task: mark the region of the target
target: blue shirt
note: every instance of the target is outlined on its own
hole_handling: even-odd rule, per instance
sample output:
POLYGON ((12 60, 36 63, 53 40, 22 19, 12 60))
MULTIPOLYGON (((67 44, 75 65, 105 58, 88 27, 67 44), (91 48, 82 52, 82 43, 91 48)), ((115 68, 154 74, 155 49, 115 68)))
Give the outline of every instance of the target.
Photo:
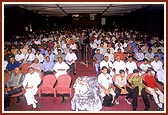
POLYGON ((54 63, 55 62, 47 62, 45 61, 42 66, 42 70, 45 72, 49 70, 52 71, 53 71, 54 63))
POLYGON ((101 62, 104 58, 102 54, 95 54, 93 58, 94 58, 98 61, 101 62))
POLYGON ((16 60, 13 64, 10 62, 8 63, 6 69, 10 71, 14 70, 16 67, 20 67, 20 63, 17 61, 16 60))
POLYGON ((162 61, 164 58, 164 54, 162 53, 157 53, 154 55, 158 55, 160 61, 162 61))

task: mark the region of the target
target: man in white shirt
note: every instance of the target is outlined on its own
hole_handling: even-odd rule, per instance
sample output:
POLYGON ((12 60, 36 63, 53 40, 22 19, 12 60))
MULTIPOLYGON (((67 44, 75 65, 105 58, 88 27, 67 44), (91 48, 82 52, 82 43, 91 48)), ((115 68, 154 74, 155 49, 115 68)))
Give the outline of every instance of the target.
POLYGON ((55 75, 57 79, 58 79, 60 75, 68 74, 67 73, 67 72, 70 67, 64 62, 63 61, 62 57, 59 57, 57 58, 58 62, 57 61, 53 68, 53 70, 57 73, 55 75))
POLYGON ((137 65, 136 64, 133 60, 132 56, 130 56, 129 55, 128 60, 126 63, 126 67, 128 70, 128 74, 133 73, 133 70, 136 69, 137 69, 137 65))
POLYGON ((118 56, 117 55, 116 60, 115 62, 114 60, 113 67, 115 70, 115 74, 119 74, 119 70, 121 70, 121 69, 125 71, 126 70, 126 66, 125 62, 120 59, 120 56, 118 56))
POLYGON ((110 95, 110 93, 113 97, 111 104, 111 106, 114 106, 113 102, 114 100, 115 95, 116 95, 112 87, 112 82, 113 84, 112 79, 112 78, 107 72, 108 68, 104 66, 103 66, 101 70, 103 71, 101 72, 103 73, 99 74, 98 78, 98 82, 100 86, 100 95, 102 100, 104 99, 102 98, 106 95, 110 95))
POLYGON ((39 49, 38 51, 37 49, 35 56, 35 58, 38 58, 39 62, 42 63, 43 63, 44 59, 44 55, 41 54, 39 49))
POLYGON ((104 56, 108 56, 109 57, 109 61, 113 62, 114 60, 114 54, 110 52, 112 51, 108 48, 107 51, 104 56))
POLYGON ((70 47, 69 51, 65 57, 66 62, 70 67, 70 71, 72 74, 73 72, 75 76, 76 75, 75 64, 76 59, 77 61, 77 56, 76 55, 72 50, 70 47))
POLYGON ((15 56, 15 60, 19 62, 20 64, 24 61, 25 55, 26 54, 24 54, 19 50, 18 50, 16 55, 15 56))
POLYGON ((38 102, 35 98, 34 96, 36 93, 38 89, 38 85, 40 84, 41 80, 40 75, 38 73, 34 72, 34 70, 31 66, 28 70, 28 72, 25 76, 25 78, 23 82, 23 87, 24 87, 26 91, 25 92, 25 96, 27 103, 27 105, 32 105, 32 110, 34 111, 38 106, 39 108, 39 104, 38 102))
POLYGON ((164 82, 164 76, 163 63, 160 61, 158 56, 156 54, 154 57, 154 61, 151 62, 151 64, 153 68, 157 75, 158 81, 162 82, 163 84, 164 82))
POLYGON ((101 70, 103 66, 104 66, 108 68, 108 75, 109 73, 112 77, 114 75, 114 71, 113 73, 112 68, 113 66, 111 61, 109 61, 109 57, 108 56, 104 56, 104 61, 103 59, 100 63, 100 68, 101 70))
POLYGON ((27 62, 32 63, 30 62, 34 61, 35 55, 33 54, 31 49, 28 49, 27 53, 25 57, 25 61, 24 59, 25 63, 27 62))

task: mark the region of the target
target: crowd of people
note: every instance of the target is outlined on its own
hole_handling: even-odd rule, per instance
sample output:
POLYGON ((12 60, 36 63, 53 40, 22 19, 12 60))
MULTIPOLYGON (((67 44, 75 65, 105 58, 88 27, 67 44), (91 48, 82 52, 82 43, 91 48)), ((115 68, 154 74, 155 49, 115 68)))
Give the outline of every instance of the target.
MULTIPOLYGON (((31 91, 37 91, 37 87, 40 83, 40 78, 36 78, 38 82, 32 83, 28 77, 31 76, 44 76, 48 74, 54 74, 58 80, 59 75, 67 74, 71 74, 76 75, 76 61, 80 61, 84 63, 87 61, 85 57, 86 55, 90 55, 93 60, 93 65, 97 75, 100 86, 102 100, 105 95, 112 94, 112 100, 111 105, 114 105, 114 102, 119 105, 119 100, 118 98, 121 91, 125 91, 129 92, 125 100, 128 104, 132 104, 131 103, 128 98, 133 98, 132 105, 134 111, 137 107, 137 101, 138 95, 142 95, 143 100, 145 105, 145 110, 149 110, 150 105, 144 85, 140 76, 145 73, 158 79, 154 79, 163 86, 165 82, 164 79, 164 41, 158 37, 140 33, 139 31, 127 30, 114 29, 114 30, 109 29, 105 29, 91 28, 82 30, 81 28, 77 29, 70 29, 66 28, 62 29, 57 29, 50 31, 41 31, 29 33, 24 36, 16 36, 10 41, 5 41, 4 46, 4 71, 9 73, 11 76, 26 63, 30 64, 28 72, 25 76, 24 80, 22 80, 24 89, 25 87, 26 91, 25 95, 28 105, 32 104, 34 110, 40 105, 34 97, 35 93, 31 91), (128 74, 132 74, 128 81, 130 86, 126 86, 127 80, 125 77, 128 74), (116 83, 112 80, 113 76, 117 74, 119 77, 116 83), (90 48, 89 52, 86 52, 86 46, 90 48), (116 84, 116 89, 114 90, 111 86, 116 84), (149 69, 152 74, 149 74, 149 69)), ((157 87, 156 82, 155 85, 147 81, 147 86, 160 110, 163 108, 163 94, 157 87), (161 98, 157 99, 157 93, 161 98)), ((18 81, 15 77, 11 77, 7 84, 7 87, 10 88, 15 86, 20 87, 16 81, 18 81), (9 87, 9 82, 11 84, 9 87)), ((10 89, 4 94, 8 96, 10 89)), ((17 73, 13 75, 18 76, 17 73)))

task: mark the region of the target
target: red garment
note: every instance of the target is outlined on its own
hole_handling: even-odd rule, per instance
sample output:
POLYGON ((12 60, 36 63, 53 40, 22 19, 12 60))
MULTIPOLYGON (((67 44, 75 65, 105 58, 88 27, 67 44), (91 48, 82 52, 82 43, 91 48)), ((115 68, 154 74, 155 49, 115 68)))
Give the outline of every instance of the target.
POLYGON ((157 84, 156 80, 155 80, 154 76, 150 75, 146 75, 145 77, 145 81, 148 87, 149 87, 153 88, 158 87, 157 84))

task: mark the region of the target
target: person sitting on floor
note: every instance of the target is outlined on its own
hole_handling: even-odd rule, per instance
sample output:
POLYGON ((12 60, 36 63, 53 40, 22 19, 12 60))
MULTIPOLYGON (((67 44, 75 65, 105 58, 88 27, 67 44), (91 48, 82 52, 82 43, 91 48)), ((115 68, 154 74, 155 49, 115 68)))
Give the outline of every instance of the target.
POLYGON ((102 70, 102 73, 98 75, 98 82, 100 86, 100 95, 103 102, 103 98, 107 95, 109 96, 111 93, 112 97, 111 106, 114 106, 114 103, 113 105, 115 95, 116 95, 113 88, 112 87, 112 82, 113 84, 112 79, 110 75, 110 74, 107 73, 108 69, 106 66, 103 66, 101 70, 102 70))

